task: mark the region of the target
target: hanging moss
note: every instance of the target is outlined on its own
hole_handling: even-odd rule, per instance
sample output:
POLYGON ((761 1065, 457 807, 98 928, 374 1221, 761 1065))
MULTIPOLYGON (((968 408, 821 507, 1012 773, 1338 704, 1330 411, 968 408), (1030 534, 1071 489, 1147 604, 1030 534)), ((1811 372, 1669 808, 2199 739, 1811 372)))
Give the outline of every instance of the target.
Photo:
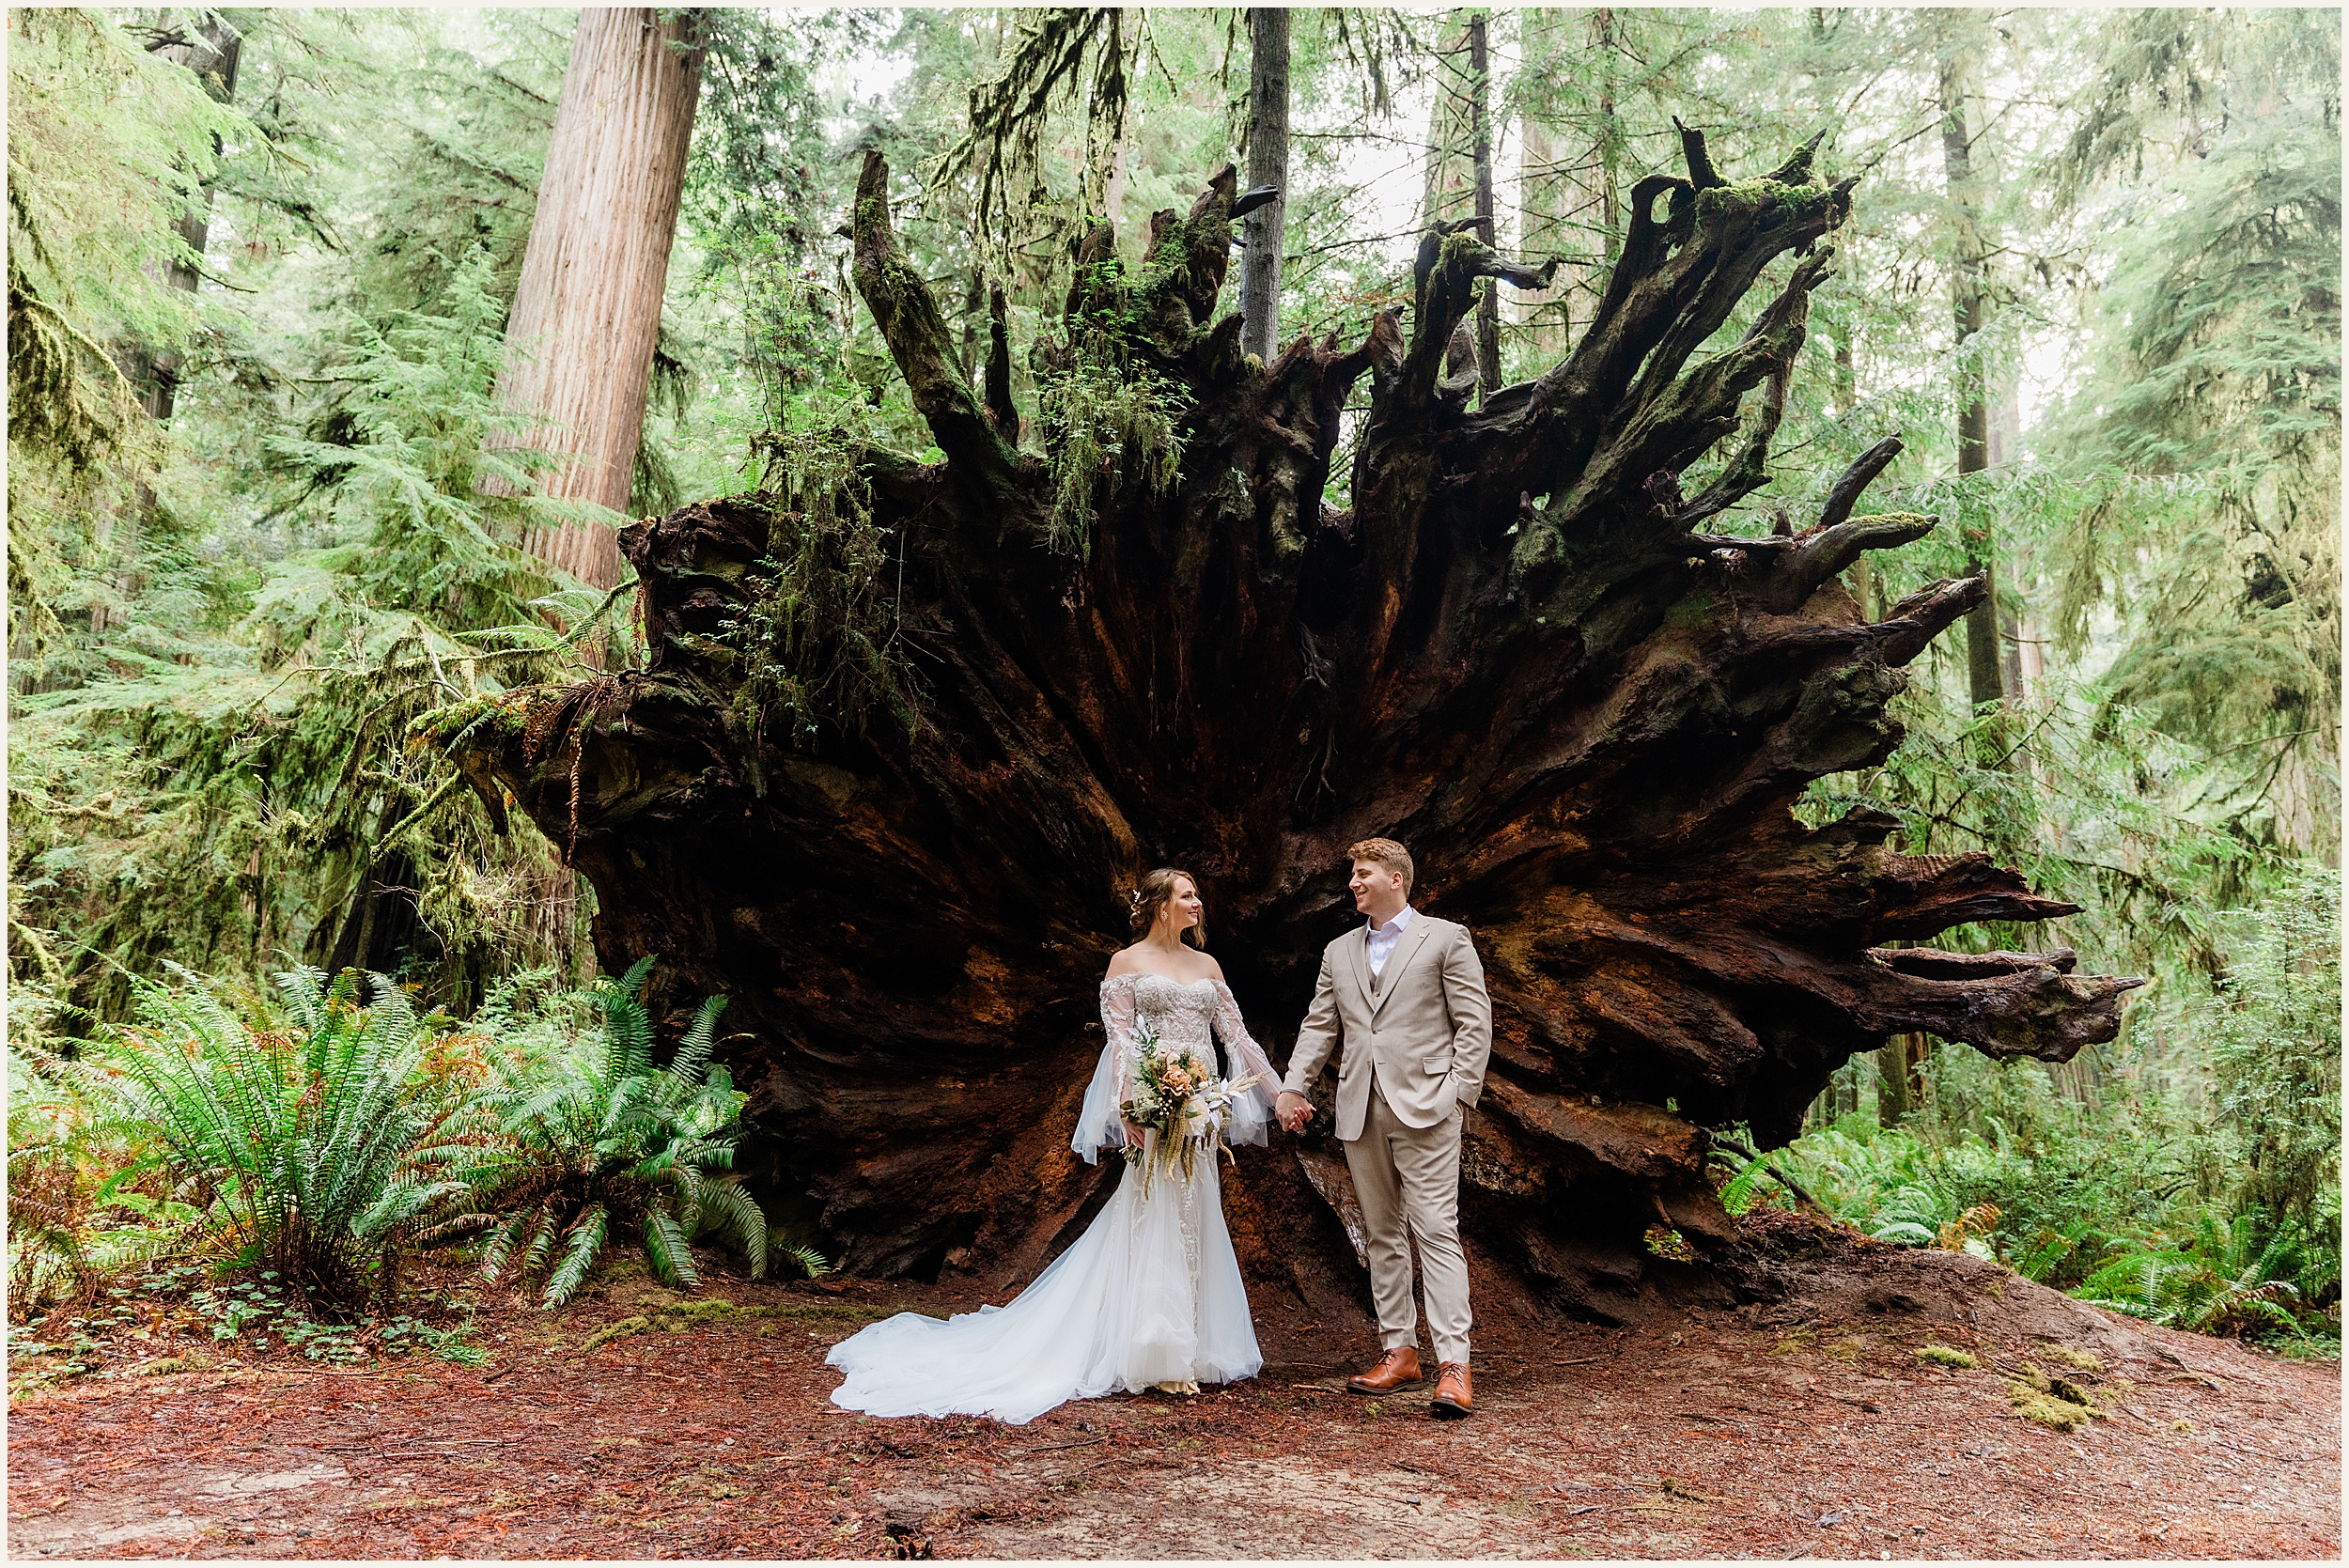
POLYGON ((755 443, 766 461, 765 490, 770 509, 769 550, 746 580, 742 611, 723 625, 720 653, 734 660, 739 675, 732 706, 754 741, 772 739, 795 748, 811 744, 828 728, 862 735, 882 722, 909 735, 917 723, 917 686, 902 645, 891 568, 902 569, 893 532, 875 523, 870 469, 879 434, 862 405, 850 402, 801 427, 769 432, 755 443))
POLYGON ((1099 508, 1123 494, 1159 495, 1178 482, 1184 441, 1178 423, 1190 401, 1179 385, 1139 367, 1112 344, 1076 342, 1069 343, 1058 357, 1065 367, 1041 379, 1038 391, 1051 503, 1050 541, 1055 551, 1087 556, 1099 508))

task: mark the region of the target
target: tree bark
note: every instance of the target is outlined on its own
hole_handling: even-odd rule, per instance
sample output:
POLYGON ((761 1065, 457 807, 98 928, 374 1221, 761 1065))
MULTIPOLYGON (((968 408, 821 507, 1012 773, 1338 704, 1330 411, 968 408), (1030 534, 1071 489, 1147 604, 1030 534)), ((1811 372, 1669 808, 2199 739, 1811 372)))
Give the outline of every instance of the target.
MULTIPOLYGON (((1143 870, 1171 863, 1202 880, 1218 954, 1258 1036, 1283 1061, 1329 939, 1354 927, 1343 849, 1372 833, 1399 837, 1419 856, 1421 907, 1469 924, 1484 955, 1496 1019, 1490 1079, 1465 1132, 1463 1224, 1479 1257, 1558 1306, 1607 1320, 1745 1265, 1706 1172, 1707 1127, 1744 1120, 1765 1145, 1784 1141, 1837 1066, 1904 1031, 2055 1061, 2115 1033, 2123 979, 2075 976, 2072 955, 1895 948, 1965 923, 2072 913, 1980 855, 1913 858, 1887 847, 1895 818, 1867 808, 1812 831, 1789 810, 1812 779, 1883 761, 1901 737, 1886 708, 1906 663, 1981 598, 1979 580, 1934 582, 1871 621, 1839 584, 1853 559, 1923 537, 1928 518, 1855 513, 1897 441, 1863 457, 1800 534, 1759 539, 1707 532, 1705 521, 1767 481, 1767 445, 1850 188, 1813 182, 1808 147, 1764 179, 1728 183, 1688 132, 1688 177, 1649 176, 1631 194, 1621 265, 1570 356, 1471 410, 1446 353, 1482 280, 1539 288, 1555 272, 1509 264, 1465 225, 1423 239, 1409 314, 1385 312, 1360 344, 1299 337, 1265 366, 1238 353, 1237 318, 1214 316, 1230 252, 1235 171, 1222 170, 1187 214, 1157 213, 1142 272, 1127 276, 1106 226, 1085 240, 1068 313, 1184 392, 1186 442, 1172 483, 1141 463, 1093 472, 1097 517, 1085 552, 1052 551, 1061 484, 1048 456, 1008 448, 956 368, 950 330, 894 240, 884 161, 868 153, 852 211, 857 283, 944 461, 864 449, 824 516, 804 494, 737 496, 630 525, 621 537, 640 577, 649 667, 518 698, 471 742, 595 885, 601 961, 661 954, 665 1006, 730 994, 728 1057, 752 1096, 747 1164, 762 1193, 853 1270, 888 1275, 969 1267, 1005 1286, 1031 1277, 1086 1219, 1115 1172, 1078 1164, 1066 1138, 1099 1051, 1095 988, 1143 870), (745 631, 788 608, 770 567, 776 557, 843 566, 793 577, 796 606, 830 582, 846 609, 776 642, 745 631), (845 671, 894 686, 904 706, 773 709, 761 692, 817 690, 845 671), (1347 393, 1371 380, 1345 510, 1323 501, 1347 393), (1742 340, 1698 357, 1766 270, 1785 257, 1742 340), (1726 472, 1690 499, 1678 474, 1741 427, 1749 433, 1726 472), (1681 1232, 1702 1262, 1659 1260, 1641 1239, 1657 1223, 1681 1232)), ((1244 1265, 1258 1282, 1352 1312, 1364 1284, 1342 1219, 1352 1197, 1326 1118, 1303 1139, 1242 1152, 1226 1188, 1244 1265)))
POLYGON ((1279 344, 1279 310, 1289 154, 1290 13, 1285 8, 1265 7, 1248 12, 1252 45, 1249 93, 1248 184, 1251 189, 1269 188, 1281 194, 1245 218, 1241 299, 1243 349, 1269 365, 1279 344))
MULTIPOLYGON (((210 14, 187 30, 171 33, 151 47, 151 54, 187 69, 197 76, 209 97, 225 105, 234 101, 243 39, 223 18, 210 14)), ((173 225, 191 254, 188 258, 176 258, 167 265, 165 276, 170 287, 194 294, 201 280, 200 261, 207 248, 213 187, 209 181, 173 225)), ((131 376, 146 411, 159 422, 168 422, 175 412, 179 357, 176 350, 141 349, 136 354, 137 364, 131 376)), ((220 140, 214 135, 214 153, 220 153, 220 140)))
MULTIPOLYGON (((1548 126, 1529 112, 1519 116, 1519 227, 1521 255, 1556 255, 1565 244, 1564 195, 1569 184, 1558 168, 1559 142, 1548 126)), ((1517 303, 1517 318, 1528 347, 1538 359, 1547 360, 1562 355, 1571 336, 1573 280, 1568 274, 1517 303)))
MULTIPOLYGON (((1473 161, 1475 212, 1478 235, 1488 247, 1499 248, 1493 171, 1493 151, 1490 115, 1490 65, 1486 11, 1472 11, 1467 29, 1470 74, 1470 132, 1473 161)), ((1484 287, 1477 306, 1477 359, 1481 397, 1488 396, 1501 386, 1500 305, 1498 286, 1488 281, 1484 287)))
MULTIPOLYGON (((499 438, 506 446, 559 455, 536 489, 543 496, 627 512, 703 63, 693 12, 590 8, 581 11, 507 333, 506 361, 500 380, 500 401, 522 425, 499 438)), ((593 586, 609 589, 619 581, 621 562, 612 526, 588 519, 532 529, 525 549, 593 586)))
POLYGON ((1617 260, 1623 239, 1622 201, 1618 176, 1626 143, 1612 91, 1616 19, 1611 8, 1600 8, 1592 15, 1593 52, 1602 82, 1599 98, 1600 124, 1597 151, 1600 169, 1600 196, 1605 258, 1610 269, 1617 260))
MULTIPOLYGON (((1957 427, 1957 471, 1961 476, 1983 472, 1989 464, 1988 412, 1976 339, 1984 323, 1986 304, 1985 265, 1979 227, 1980 193, 1972 171, 1972 140, 1968 106, 1977 68, 1968 46, 1961 44, 1943 54, 1938 81, 1946 187, 1953 219, 1952 302, 1955 342, 1957 427)), ((1968 522, 1963 537, 1968 573, 1984 582, 1984 598, 1966 617, 1969 698, 1975 706, 2003 701, 1996 568, 1988 528, 1968 522)))

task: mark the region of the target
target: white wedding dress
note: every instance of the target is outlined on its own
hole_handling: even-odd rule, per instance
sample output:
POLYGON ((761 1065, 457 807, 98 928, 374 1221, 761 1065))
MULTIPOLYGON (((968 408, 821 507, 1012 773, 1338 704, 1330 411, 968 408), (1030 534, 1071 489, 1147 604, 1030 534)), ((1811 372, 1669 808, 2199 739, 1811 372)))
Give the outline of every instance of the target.
MULTIPOLYGON (((1019 1425, 1066 1401, 1169 1383, 1230 1381, 1255 1375, 1263 1363, 1221 1205, 1217 1159, 1193 1158, 1190 1174, 1152 1162, 1156 1149, 1144 1148, 1144 1167, 1128 1166, 1111 1201, 1085 1233, 1006 1307, 986 1306, 943 1321, 908 1312, 873 1325, 833 1347, 827 1360, 848 1375, 832 1399, 839 1406, 879 1416, 977 1414, 1019 1425)), ((1220 980, 1179 983, 1156 973, 1112 977, 1101 986, 1101 1009, 1108 1040, 1085 1098, 1071 1146, 1089 1162, 1127 1141, 1118 1107, 1128 1097, 1136 1020, 1148 1020, 1163 1048, 1189 1045, 1209 1063, 1221 1041, 1225 1077, 1258 1076, 1259 1082, 1235 1100, 1225 1136, 1228 1141, 1263 1144, 1279 1079, 1245 1028, 1235 998, 1220 980)))

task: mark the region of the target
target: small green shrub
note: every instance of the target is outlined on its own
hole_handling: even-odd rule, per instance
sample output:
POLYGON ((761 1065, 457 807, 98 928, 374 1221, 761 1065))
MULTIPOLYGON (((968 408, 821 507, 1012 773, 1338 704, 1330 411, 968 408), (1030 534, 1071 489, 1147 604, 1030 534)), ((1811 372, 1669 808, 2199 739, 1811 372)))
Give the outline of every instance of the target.
POLYGON ((482 1191, 467 1226, 486 1231, 481 1267, 488 1280, 546 1272, 541 1305, 559 1306, 579 1291, 614 1232, 636 1237, 656 1275, 671 1286, 699 1285, 689 1243, 703 1234, 729 1237, 744 1254, 754 1278, 764 1275, 768 1261, 767 1221, 758 1207, 730 1174, 739 1112, 747 1096, 734 1089, 726 1070, 709 1062, 723 997, 705 1001, 667 1067, 654 1066, 652 1032, 639 997, 652 960, 646 957, 617 980, 604 976, 593 993, 601 1017, 600 1038, 526 1061, 485 1094, 485 1103, 503 1122, 509 1142, 474 1174, 482 1191))
POLYGON ((2127 1252, 2098 1268, 2074 1294, 2094 1303, 2173 1327, 2212 1334, 2238 1336, 2263 1330, 2290 1335, 2302 1333, 2299 1290, 2291 1281, 2278 1277, 2288 1244, 2280 1239, 2253 1254, 2245 1244, 2253 1226, 2244 1219, 2231 1226, 2208 1217, 2188 1247, 2157 1247, 2127 1252))
POLYGON ((146 1151, 108 1187, 153 1168, 167 1172, 197 1217, 192 1228, 229 1266, 267 1267, 312 1304, 334 1313, 356 1309, 377 1286, 391 1295, 400 1254, 466 1198, 469 1188, 454 1169, 477 1158, 487 1131, 461 1079, 430 1070, 427 1054, 454 1032, 445 1016, 421 1014, 388 976, 371 976, 374 1002, 357 1004, 358 973, 347 970, 329 985, 321 971, 304 967, 280 976, 284 1014, 173 966, 179 986, 141 984, 137 1023, 121 1029, 97 1054, 101 1080, 113 1100, 109 1126, 146 1151))

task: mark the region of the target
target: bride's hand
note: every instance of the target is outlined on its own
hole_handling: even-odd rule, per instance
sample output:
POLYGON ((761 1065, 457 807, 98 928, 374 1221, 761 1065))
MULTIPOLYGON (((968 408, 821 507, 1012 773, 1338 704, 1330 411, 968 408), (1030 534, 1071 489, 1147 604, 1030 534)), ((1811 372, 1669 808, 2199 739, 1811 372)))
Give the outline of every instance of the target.
POLYGON ((1130 1145, 1139 1146, 1144 1141, 1145 1129, 1128 1121, 1122 1122, 1127 1140, 1130 1145))

